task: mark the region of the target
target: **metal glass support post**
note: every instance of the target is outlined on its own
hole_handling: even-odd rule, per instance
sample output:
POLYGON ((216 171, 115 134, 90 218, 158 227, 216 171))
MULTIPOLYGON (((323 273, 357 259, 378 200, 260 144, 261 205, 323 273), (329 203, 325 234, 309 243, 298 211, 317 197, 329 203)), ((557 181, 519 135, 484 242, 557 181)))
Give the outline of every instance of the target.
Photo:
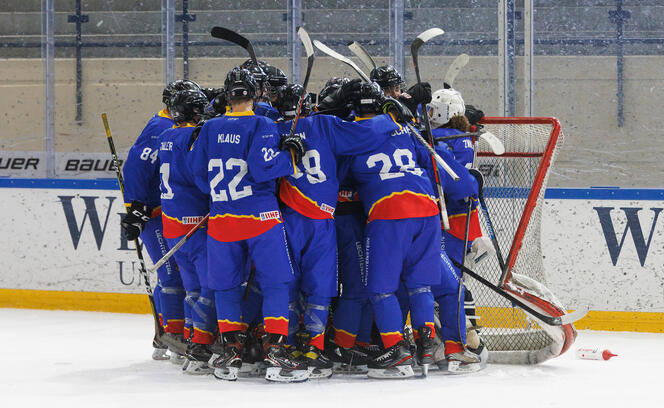
POLYGON ((189 76, 189 65, 188 67, 189 59, 189 22, 192 22, 196 20, 196 14, 189 14, 188 0, 183 0, 183 14, 175 16, 176 22, 182 22, 183 25, 182 30, 182 42, 183 64, 183 78, 188 80, 189 76))
POLYGON ((533 10, 533 0, 524 0, 524 83, 524 116, 533 116, 533 84, 534 82, 533 77, 534 37, 533 10))
POLYGON ((44 104, 43 114, 44 120, 43 145, 43 149, 45 153, 46 171, 45 176, 49 178, 55 177, 55 79, 54 72, 55 68, 54 63, 55 39, 54 18, 55 14, 54 5, 55 0, 41 0, 41 17, 42 21, 41 34, 41 58, 43 62, 44 104))
POLYGON ((499 56, 499 108, 502 112, 503 116, 515 116, 514 69, 515 39, 515 0, 500 0, 498 14, 499 18, 498 25, 499 48, 498 52, 499 56))
POLYGON ((389 21, 389 42, 390 46, 389 50, 390 62, 395 68, 405 78, 406 73, 404 63, 405 56, 403 47, 404 45, 404 0, 390 0, 389 21))
POLYGON ((617 25, 617 105, 617 121, 618 127, 622 127, 624 124, 624 115, 623 111, 624 103, 623 80, 624 59, 623 40, 623 34, 624 22, 631 17, 631 12, 622 9, 623 0, 617 0, 617 9, 609 12, 609 19, 617 25))
POLYGON ((89 22, 89 15, 83 15, 81 9, 81 0, 76 0, 75 7, 75 15, 68 15, 68 23, 76 23, 76 45, 75 49, 76 69, 76 115, 75 119, 78 124, 81 125, 82 117, 82 24, 89 22))
POLYGON ((163 78, 164 86, 171 82, 175 79, 175 40, 174 36, 175 18, 175 0, 162 0, 161 7, 161 45, 162 51, 161 56, 163 60, 163 78))
POLYGON ((303 22, 302 0, 290 0, 288 3, 287 18, 287 26, 288 32, 287 41, 291 59, 291 83, 301 83, 302 79, 301 69, 302 51, 302 46, 296 33, 297 27, 302 26, 303 22))

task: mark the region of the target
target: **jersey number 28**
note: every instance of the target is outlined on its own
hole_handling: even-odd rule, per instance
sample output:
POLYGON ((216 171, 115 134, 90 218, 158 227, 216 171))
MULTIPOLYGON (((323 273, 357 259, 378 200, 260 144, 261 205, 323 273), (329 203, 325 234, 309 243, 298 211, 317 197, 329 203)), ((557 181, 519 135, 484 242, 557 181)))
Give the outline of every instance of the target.
POLYGON ((366 163, 368 168, 373 168, 379 163, 383 163, 379 173, 380 179, 384 180, 401 177, 405 176, 405 172, 408 172, 418 176, 423 175, 423 170, 417 166, 413 159, 413 155, 411 151, 407 149, 396 149, 393 154, 392 157, 394 164, 389 156, 384 153, 379 153, 369 156, 366 163), (398 168, 398 171, 392 171, 395 164, 398 168))

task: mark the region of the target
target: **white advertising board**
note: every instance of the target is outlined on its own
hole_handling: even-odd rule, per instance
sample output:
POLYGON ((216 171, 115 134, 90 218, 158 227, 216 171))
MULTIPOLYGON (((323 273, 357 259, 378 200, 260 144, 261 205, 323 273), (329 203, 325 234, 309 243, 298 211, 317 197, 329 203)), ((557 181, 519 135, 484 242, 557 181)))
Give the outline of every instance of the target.
MULTIPOLYGON (((135 250, 122 236, 119 224, 121 215, 124 211, 119 190, 43 188, 0 188, 0 209, 3 219, 1 235, 3 244, 0 248, 0 288, 129 293, 144 293, 138 273, 135 250)), ((592 310, 617 311, 664 312, 664 200, 566 199, 546 199, 543 216, 542 237, 544 261, 549 288, 571 309, 588 303, 592 310)))

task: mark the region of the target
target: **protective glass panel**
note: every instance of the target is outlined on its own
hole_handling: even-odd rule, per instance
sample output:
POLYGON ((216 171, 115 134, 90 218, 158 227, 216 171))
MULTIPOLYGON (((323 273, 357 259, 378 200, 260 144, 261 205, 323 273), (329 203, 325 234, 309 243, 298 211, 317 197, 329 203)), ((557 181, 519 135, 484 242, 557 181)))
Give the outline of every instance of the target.
MULTIPOLYGON (((304 25, 313 40, 319 40, 329 47, 345 56, 349 57, 368 75, 371 69, 362 63, 347 47, 348 42, 356 41, 361 44, 374 59, 377 64, 381 65, 389 63, 389 29, 390 25, 389 12, 389 1, 385 0, 369 2, 358 0, 344 0, 335 2, 316 0, 304 0, 303 4, 304 25)), ((317 57, 314 70, 311 75, 310 88, 313 92, 319 92, 330 78, 334 76, 340 77, 345 76, 352 78, 359 77, 352 68, 323 54, 320 50, 315 50, 317 57)))
POLYGON ((2 94, 0 101, 0 116, 2 123, 0 130, 0 177, 43 177, 46 173, 46 164, 43 144, 45 103, 44 62, 42 58, 42 16, 39 2, 28 2, 10 1, 0 3, 0 78, 0 87, 2 94))
POLYGON ((197 82, 203 87, 222 87, 228 71, 249 59, 248 51, 232 42, 212 37, 209 32, 213 26, 220 26, 234 31, 250 40, 258 59, 280 68, 289 76, 290 62, 287 44, 287 0, 282 0, 266 2, 262 1, 229 1, 197 0, 195 1, 178 1, 176 13, 181 16, 189 14, 187 25, 179 21, 176 25, 176 38, 178 42, 178 58, 176 64, 177 77, 186 77, 197 82))
POLYGON ((56 2, 56 61, 55 68, 56 90, 55 106, 56 150, 56 176, 67 178, 114 178, 116 174, 112 170, 109 149, 100 117, 101 112, 107 113, 118 153, 122 159, 151 116, 164 108, 161 102, 162 80, 161 39, 161 2, 132 2, 115 0, 111 1, 74 1, 56 2))

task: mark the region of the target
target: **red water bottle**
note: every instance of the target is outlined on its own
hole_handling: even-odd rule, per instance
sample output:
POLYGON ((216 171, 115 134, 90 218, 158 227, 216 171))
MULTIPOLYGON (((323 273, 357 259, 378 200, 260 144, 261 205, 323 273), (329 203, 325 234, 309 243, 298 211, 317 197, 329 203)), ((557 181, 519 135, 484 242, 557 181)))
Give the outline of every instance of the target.
POLYGON ((593 360, 608 360, 612 357, 618 356, 614 354, 608 349, 603 350, 587 348, 581 348, 576 351, 576 357, 580 359, 593 360))

